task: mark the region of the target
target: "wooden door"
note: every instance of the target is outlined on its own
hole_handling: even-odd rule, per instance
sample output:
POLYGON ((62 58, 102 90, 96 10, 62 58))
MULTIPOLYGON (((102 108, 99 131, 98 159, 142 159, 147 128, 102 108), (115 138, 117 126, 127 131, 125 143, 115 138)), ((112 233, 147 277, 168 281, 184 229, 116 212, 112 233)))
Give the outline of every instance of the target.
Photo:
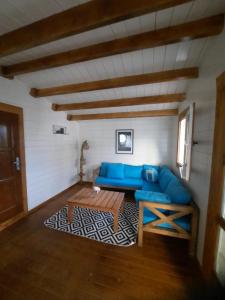
POLYGON ((203 267, 205 274, 208 278, 212 278, 215 276, 225 287, 225 71, 217 80, 217 98, 215 122, 214 141, 212 161, 212 166, 210 190, 209 196, 208 213, 204 254, 203 267))
POLYGON ((0 224, 16 216, 24 210, 22 179, 21 164, 20 141, 20 136, 19 115, 15 113, 5 112, 7 111, 2 111, 0 106, 0 224))

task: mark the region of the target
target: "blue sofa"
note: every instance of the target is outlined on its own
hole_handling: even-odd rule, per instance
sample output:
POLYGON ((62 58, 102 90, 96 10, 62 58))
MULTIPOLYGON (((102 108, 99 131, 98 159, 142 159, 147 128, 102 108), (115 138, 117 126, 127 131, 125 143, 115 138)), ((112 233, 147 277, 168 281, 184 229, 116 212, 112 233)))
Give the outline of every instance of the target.
POLYGON ((136 166, 119 163, 113 163, 103 162, 98 170, 96 175, 98 175, 94 177, 94 184, 103 187, 107 187, 127 189, 136 190, 135 196, 136 200, 144 199, 155 196, 163 198, 161 201, 165 200, 166 203, 189 204, 191 201, 191 195, 189 191, 184 187, 179 179, 170 171, 168 167, 164 166, 163 167, 150 165, 144 165, 136 166))
POLYGON ((186 239, 190 240, 190 253, 195 254, 196 236, 197 230, 198 210, 192 199, 191 194, 181 181, 172 172, 167 166, 162 166, 144 165, 136 166, 119 163, 113 163, 103 162, 100 167, 94 171, 94 179, 93 184, 103 187, 135 190, 135 198, 136 202, 139 207, 139 227, 138 240, 139 246, 142 246, 143 235, 143 231, 147 231, 186 239))
MULTIPOLYGON (((135 190, 150 190, 155 188, 149 183, 145 179, 144 175, 144 171, 150 168, 155 168, 158 172, 161 168, 157 166, 144 165, 136 166, 119 163, 113 163, 103 162, 100 167, 97 171, 95 178, 95 184, 99 186, 103 186, 110 187, 135 190)), ((157 186, 156 188, 157 192, 158 190, 157 186)))

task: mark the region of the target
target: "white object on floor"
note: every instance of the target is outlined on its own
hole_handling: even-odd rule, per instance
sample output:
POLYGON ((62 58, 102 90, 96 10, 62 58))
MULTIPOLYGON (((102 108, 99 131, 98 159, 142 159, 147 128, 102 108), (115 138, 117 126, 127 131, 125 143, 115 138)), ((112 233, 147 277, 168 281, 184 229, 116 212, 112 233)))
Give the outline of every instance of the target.
POLYGON ((99 193, 101 191, 100 187, 96 186, 93 186, 93 190, 97 193, 99 193))

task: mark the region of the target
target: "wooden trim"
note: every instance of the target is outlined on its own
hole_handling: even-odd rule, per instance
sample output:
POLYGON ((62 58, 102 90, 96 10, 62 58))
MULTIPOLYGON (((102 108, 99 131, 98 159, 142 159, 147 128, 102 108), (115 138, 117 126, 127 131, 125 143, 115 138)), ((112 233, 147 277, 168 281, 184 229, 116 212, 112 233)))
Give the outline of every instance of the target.
POLYGON ((189 254, 193 256, 195 255, 196 241, 197 237, 198 219, 198 209, 195 203, 193 202, 189 205, 167 204, 156 202, 152 202, 143 200, 139 200, 139 221, 138 228, 139 226, 138 236, 138 240, 141 239, 138 243, 139 246, 142 246, 143 242, 143 232, 145 231, 178 238, 187 239, 189 240, 189 254), (181 217, 187 215, 191 215, 191 231, 190 233, 182 228, 182 227, 175 223, 175 220, 181 217), (151 221, 143 225, 143 211, 145 207, 149 209, 154 215, 158 217, 158 219, 154 221, 151 221), (171 229, 167 228, 162 228, 158 227, 163 223, 169 223, 172 227, 171 229), (168 210, 174 213, 168 216, 163 213, 160 209, 168 210))
POLYGON ((26 176, 26 171, 25 152, 24 132, 23 109, 20 107, 3 103, 0 103, 0 111, 11 113, 18 115, 18 123, 19 129, 18 127, 19 133, 19 148, 20 154, 21 172, 22 192, 23 208, 23 212, 26 213, 28 209, 27 196, 26 176))
POLYGON ((90 82, 78 83, 41 89, 33 88, 30 90, 30 94, 34 97, 45 97, 50 96, 67 94, 79 92, 83 92, 97 90, 130 86, 135 86, 140 85, 157 83, 166 82, 184 79, 189 79, 198 78, 198 70, 197 66, 192 68, 187 68, 172 70, 163 71, 159 72, 143 74, 122 77, 118 77, 110 79, 101 80, 90 82))
POLYGON ((8 219, 8 220, 2 223, 0 223, 0 232, 5 229, 17 222, 23 218, 27 215, 27 212, 23 211, 24 212, 21 212, 12 218, 8 219))
POLYGON ((128 112, 108 113, 97 114, 73 115, 68 115, 67 119, 70 121, 75 121, 90 120, 105 119, 109 119, 128 118, 133 118, 148 117, 171 116, 175 116, 179 113, 177 109, 168 109, 166 110, 160 110, 142 111, 128 112))
POLYGON ((136 188, 127 187, 117 186, 107 185, 99 184, 101 185, 97 184, 97 186, 103 188, 111 189, 115 190, 113 189, 121 190, 136 191, 136 188))
POLYGON ((2 71, 3 76, 12 77, 16 75, 62 66, 75 63, 81 62, 114 55, 143 49, 156 47, 181 42, 185 39, 191 40, 211 36, 216 35, 222 32, 224 24, 224 15, 222 14, 203 19, 165 28, 134 35, 118 39, 105 42, 63 52, 11 65, 7 66, 3 66, 2 71))
POLYGON ((185 205, 171 204, 167 204, 156 202, 152 202, 142 201, 145 202, 145 206, 149 208, 156 208, 168 210, 180 212, 192 213, 194 209, 195 208, 191 205, 185 205))
POLYGON ((184 93, 178 93, 176 94, 160 95, 141 97, 130 98, 124 99, 118 99, 108 100, 94 101, 84 102, 65 104, 52 104, 52 109, 56 111, 81 110, 82 109, 93 109, 100 108, 115 107, 128 106, 139 105, 150 104, 169 103, 180 102, 184 100, 185 100, 186 94, 184 93))
POLYGON ((40 209, 41 208, 45 206, 56 199, 56 198, 61 196, 62 195, 66 192, 73 188, 74 186, 78 184, 79 183, 76 183, 61 192, 45 201, 32 209, 28 211, 19 213, 18 215, 0 224, 0 231, 1 231, 7 228, 17 222, 23 218, 28 216, 34 213, 40 209))
POLYGON ((147 224, 143 226, 143 231, 159 234, 166 236, 175 237, 179 238, 186 239, 190 240, 190 235, 185 233, 179 233, 175 231, 172 229, 155 228, 150 226, 147 224))
MULTIPOLYGON (((183 167, 179 164, 178 159, 178 154, 179 142, 180 124, 181 120, 183 120, 191 109, 191 107, 189 106, 181 112, 178 117, 178 123, 177 138, 177 142, 176 159, 176 165, 178 168, 181 167, 183 167)), ((193 107, 193 115, 192 126, 191 131, 192 129, 191 136, 190 147, 192 148, 193 142, 194 125, 195 117, 195 103, 192 103, 193 107)), ((191 166, 191 159, 192 155, 191 153, 189 154, 190 160, 190 164, 189 169, 191 166)), ((188 150, 192 152, 192 149, 188 150)), ((187 182, 189 179, 188 177, 188 179, 187 182)))
POLYGON ((187 114, 189 111, 189 107, 188 107, 181 112, 179 114, 178 120, 180 121, 185 118, 187 114))
POLYGON ((221 217, 219 217, 218 222, 220 226, 221 227, 222 227, 225 232, 225 219, 221 217))
POLYGON ((209 278, 209 279, 213 277, 216 258, 216 254, 218 234, 218 229, 219 225, 218 221, 221 216, 222 197, 223 191, 223 182, 225 174, 225 163, 224 159, 225 155, 225 141, 224 137, 225 131, 225 78, 225 72, 217 78, 217 95, 216 102, 215 123, 214 136, 213 149, 212 160, 211 175, 209 196, 208 207, 207 222, 206 229, 204 250, 203 259, 203 270, 205 277, 209 278))
POLYGON ((109 24, 148 13, 175 6, 183 3, 190 2, 190 0, 166 0, 162 1, 154 0, 106 0, 95 0, 74 7, 41 20, 7 33, 0 36, 0 55, 1 57, 31 48, 40 45, 93 29, 109 24))
POLYGON ((141 247, 142 247, 143 243, 143 216, 144 208, 144 204, 141 200, 141 202, 139 202, 139 214, 138 229, 138 246, 141 247))

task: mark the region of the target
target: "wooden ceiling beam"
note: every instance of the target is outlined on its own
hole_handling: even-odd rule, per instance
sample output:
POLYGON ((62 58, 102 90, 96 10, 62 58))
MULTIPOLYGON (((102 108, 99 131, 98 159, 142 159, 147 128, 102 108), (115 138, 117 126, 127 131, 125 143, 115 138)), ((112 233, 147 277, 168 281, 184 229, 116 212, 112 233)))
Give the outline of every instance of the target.
POLYGON ((53 87, 40 89, 34 88, 30 89, 30 94, 34 97, 45 97, 59 95, 69 94, 78 92, 82 92, 105 89, 139 85, 165 82, 173 81, 181 79, 190 79, 198 77, 198 70, 197 66, 192 68, 187 68, 172 70, 144 74, 121 77, 90 82, 79 83, 53 87))
POLYGON ((48 17, 0 36, 0 57, 15 53, 21 51, 56 40, 80 33, 119 21, 171 7, 191 1, 192 0, 131 0, 93 0, 48 17))
POLYGON ((76 110, 89 109, 104 108, 115 107, 128 106, 139 105, 152 104, 171 103, 180 102, 185 100, 186 94, 184 93, 176 93, 178 94, 157 95, 142 97, 128 98, 124 99, 104 100, 99 101, 83 102, 78 103, 62 104, 52 104, 52 109, 55 111, 63 111, 76 110))
POLYGON ((90 60, 117 54, 165 45, 180 42, 184 40, 189 40, 216 35, 222 32, 224 25, 224 14, 219 15, 179 25, 148 32, 127 37, 102 43, 89 46, 60 53, 12 65, 4 66, 2 70, 3 76, 10 77, 17 75, 41 70, 90 60))
POLYGON ((110 119, 127 118, 131 118, 150 117, 159 117, 170 116, 174 116, 178 115, 178 110, 176 109, 167 109, 165 110, 157 110, 143 111, 123 112, 112 113, 92 114, 70 115, 67 116, 67 120, 72 121, 95 120, 102 119, 110 119))

